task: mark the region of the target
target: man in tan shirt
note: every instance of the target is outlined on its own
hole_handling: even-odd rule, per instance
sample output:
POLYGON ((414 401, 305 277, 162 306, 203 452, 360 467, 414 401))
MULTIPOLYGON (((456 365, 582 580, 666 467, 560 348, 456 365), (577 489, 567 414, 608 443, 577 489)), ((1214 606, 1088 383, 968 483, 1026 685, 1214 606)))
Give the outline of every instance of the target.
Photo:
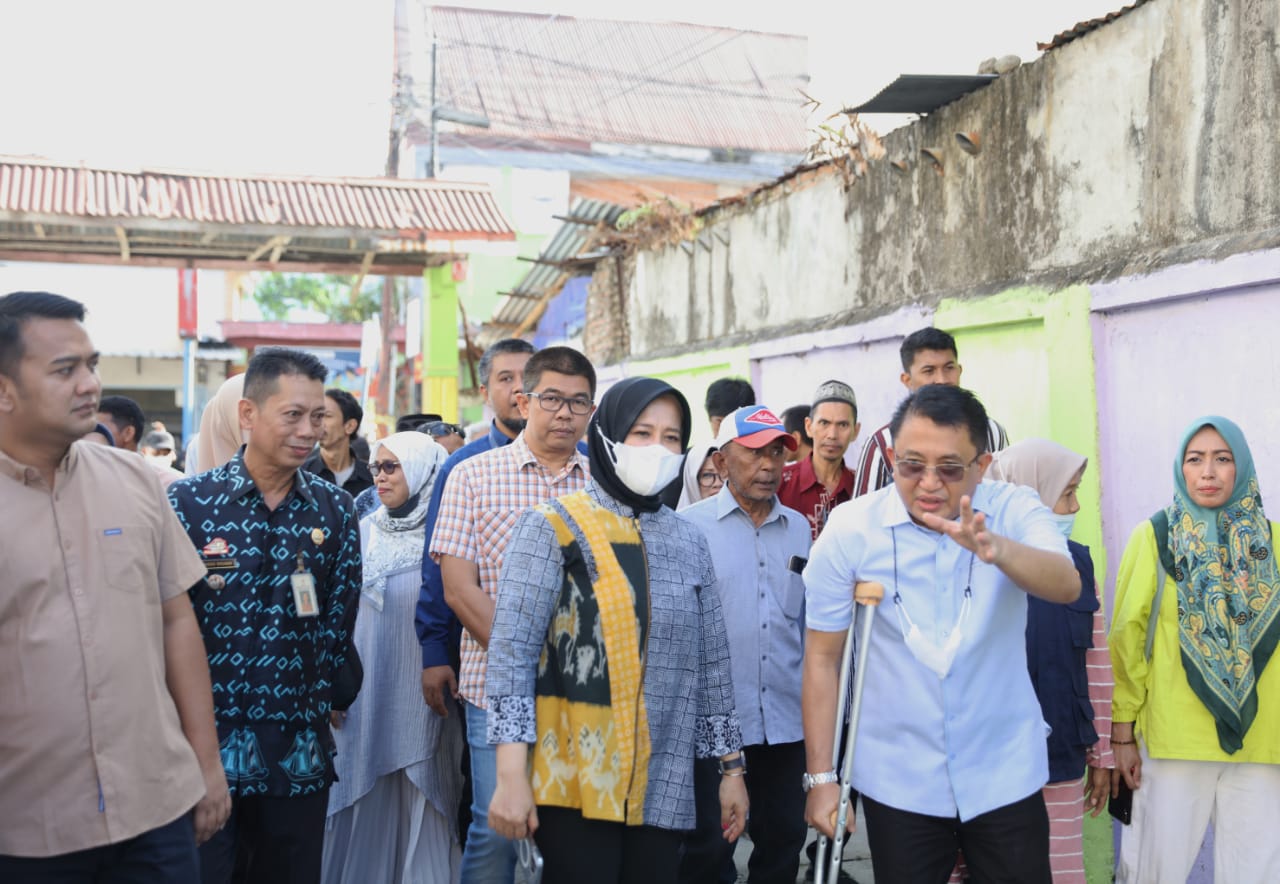
POLYGON ((226 821, 230 803, 216 738, 207 658, 186 590, 202 580, 206 571, 164 498, 156 474, 136 455, 78 440, 95 425, 100 389, 96 354, 83 325, 84 306, 65 297, 21 291, 0 298, 0 596, 0 882, 138 880, 187 883, 199 879, 196 843, 209 837, 226 821))

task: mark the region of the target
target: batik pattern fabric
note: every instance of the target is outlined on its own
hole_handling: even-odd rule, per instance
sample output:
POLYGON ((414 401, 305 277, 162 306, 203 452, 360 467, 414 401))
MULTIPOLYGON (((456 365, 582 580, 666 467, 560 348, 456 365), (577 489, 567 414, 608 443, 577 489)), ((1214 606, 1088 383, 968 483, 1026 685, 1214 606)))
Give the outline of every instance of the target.
POLYGON ((1280 576, 1273 553, 1272 540, 1255 477, 1249 475, 1243 494, 1233 495, 1233 499, 1206 518, 1179 492, 1167 513, 1170 525, 1169 542, 1174 559, 1174 576, 1178 589, 1179 636, 1183 663, 1190 686, 1214 717, 1221 746, 1228 754, 1239 750, 1258 710, 1257 679, 1274 651, 1280 632, 1280 576), (1211 530, 1207 520, 1216 517, 1216 530, 1211 530))
POLYGON ((590 483, 585 491, 530 510, 515 524, 504 562, 491 641, 486 685, 489 708, 488 738, 491 743, 533 743, 533 788, 537 804, 579 808, 585 817, 677 829, 693 828, 692 764, 694 757, 723 756, 741 748, 741 732, 734 706, 727 637, 707 543, 697 528, 668 510, 636 513, 590 483))
POLYGON ((350 495, 311 473, 297 470, 292 489, 274 509, 269 509, 243 463, 243 451, 223 466, 171 485, 168 499, 207 568, 206 580, 190 594, 208 656, 222 760, 232 795, 302 796, 327 789, 333 778, 333 741, 328 723, 332 678, 346 660, 357 611, 361 580, 360 538, 350 495), (318 616, 301 618, 295 608, 291 578, 300 564, 314 580, 318 616))

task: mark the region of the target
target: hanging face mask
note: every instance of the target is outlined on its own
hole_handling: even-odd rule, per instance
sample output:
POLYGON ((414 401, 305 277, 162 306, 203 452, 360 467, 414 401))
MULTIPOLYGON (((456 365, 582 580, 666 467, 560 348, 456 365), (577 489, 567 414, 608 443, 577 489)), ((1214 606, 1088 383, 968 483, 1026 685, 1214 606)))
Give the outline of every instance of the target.
POLYGON ((1064 514, 1050 513, 1062 534, 1069 539, 1073 530, 1076 514, 1064 514))
POLYGON ((936 643, 928 639, 911 620, 900 598, 895 598, 895 605, 906 646, 918 662, 930 669, 941 679, 946 677, 956 657, 963 638, 962 625, 966 619, 970 608, 971 592, 966 590, 959 614, 954 626, 945 640, 941 643, 936 643))
POLYGON ((658 444, 638 446, 614 442, 605 437, 597 424, 597 430, 611 459, 619 481, 633 492, 642 497, 649 497, 657 494, 678 476, 683 463, 683 454, 677 454, 658 444))

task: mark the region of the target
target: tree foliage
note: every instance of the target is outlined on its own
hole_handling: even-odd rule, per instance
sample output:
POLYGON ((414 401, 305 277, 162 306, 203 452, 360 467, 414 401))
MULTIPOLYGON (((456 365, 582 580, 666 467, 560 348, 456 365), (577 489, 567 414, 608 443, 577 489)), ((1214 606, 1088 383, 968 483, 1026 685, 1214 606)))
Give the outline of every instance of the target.
POLYGON ((331 323, 362 323, 380 311, 381 303, 381 281, 366 279, 358 293, 352 294, 356 277, 331 274, 323 275, 272 272, 263 276, 252 294, 264 318, 269 321, 287 321, 295 311, 304 310, 321 314, 331 323))

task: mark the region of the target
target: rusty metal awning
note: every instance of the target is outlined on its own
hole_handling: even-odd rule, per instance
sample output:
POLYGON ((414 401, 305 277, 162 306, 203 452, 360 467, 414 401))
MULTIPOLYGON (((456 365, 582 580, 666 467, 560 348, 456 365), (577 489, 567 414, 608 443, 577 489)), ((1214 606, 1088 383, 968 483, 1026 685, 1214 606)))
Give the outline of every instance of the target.
POLYGON ((906 113, 927 114, 989 84, 999 77, 994 74, 968 75, 918 75, 902 74, 873 98, 857 107, 849 108, 846 112, 865 113, 906 113))
POLYGON ((594 263, 609 253, 598 249, 605 233, 612 232, 619 218, 626 210, 624 206, 598 200, 578 199, 572 206, 568 215, 559 217, 563 224, 535 259, 524 259, 534 266, 511 291, 504 292, 491 317, 483 326, 476 340, 479 346, 488 347, 501 338, 525 334, 534 326, 545 310, 548 303, 560 291, 571 276, 589 273, 594 263))
POLYGON ((55 164, 37 160, 0 158, 0 259, 158 266, 193 266, 223 269, 386 274, 416 274, 466 251, 467 243, 514 239, 514 232, 487 185, 412 179, 339 179, 212 175, 154 171, 127 172, 55 164))

